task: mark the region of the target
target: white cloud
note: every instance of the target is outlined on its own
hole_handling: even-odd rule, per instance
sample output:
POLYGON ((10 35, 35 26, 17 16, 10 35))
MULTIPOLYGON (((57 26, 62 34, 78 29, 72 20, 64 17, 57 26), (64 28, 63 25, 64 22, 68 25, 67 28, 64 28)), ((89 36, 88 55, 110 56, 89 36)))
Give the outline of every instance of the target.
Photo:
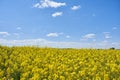
POLYGON ((40 3, 37 3, 33 5, 33 7, 38 8, 40 8, 40 3))
POLYGON ((73 10, 77 10, 81 8, 81 6, 79 5, 78 6, 74 6, 70 8, 73 10))
POLYGON ((62 16, 63 13, 61 12, 56 12, 52 14, 52 17, 62 16))
POLYGON ((18 30, 19 30, 23 29, 20 27, 15 28, 18 30))
POLYGON ((30 45, 39 45, 43 44, 46 45, 43 43, 47 41, 43 39, 32 39, 18 40, 12 40, 0 39, 0 44, 5 45, 13 46, 17 45, 17 46, 30 45))
POLYGON ((116 48, 120 49, 120 43, 116 42, 113 42, 110 44, 114 47, 119 46, 116 48))
POLYGON ((87 34, 81 37, 84 39, 88 39, 95 38, 95 34, 91 33, 89 34, 87 34))
POLYGON ((120 49, 120 42, 110 42, 106 41, 98 42, 90 42, 92 43, 84 42, 64 42, 60 41, 62 42, 53 41, 49 41, 45 39, 32 39, 18 40, 12 40, 0 39, 0 43, 1 45, 14 46, 26 46, 24 45, 32 46, 36 46, 34 45, 41 47, 47 47, 45 46, 51 47, 66 48, 109 48, 114 47, 118 49, 120 49))
POLYGON ((10 35, 8 32, 0 32, 0 35, 2 35, 2 37, 6 37, 10 35))
POLYGON ((110 32, 103 32, 105 38, 108 39, 112 38, 112 35, 111 37, 110 32))
POLYGON ((69 34, 68 36, 67 34, 66 38, 70 38, 69 34))
POLYGON ((65 2, 56 2, 52 0, 41 0, 41 2, 39 3, 34 4, 33 7, 38 8, 46 8, 50 7, 53 8, 57 8, 63 6, 67 5, 66 4, 65 2))
POLYGON ((49 37, 58 37, 60 35, 57 33, 50 33, 45 36, 49 37))
POLYGON ((57 37, 64 34, 63 32, 59 33, 55 33, 57 32, 53 33, 49 33, 45 36, 50 37, 57 37))
POLYGON ((116 27, 111 28, 114 30, 115 30, 118 28, 116 27))
POLYGON ((11 35, 7 32, 0 32, 0 35, 11 35))

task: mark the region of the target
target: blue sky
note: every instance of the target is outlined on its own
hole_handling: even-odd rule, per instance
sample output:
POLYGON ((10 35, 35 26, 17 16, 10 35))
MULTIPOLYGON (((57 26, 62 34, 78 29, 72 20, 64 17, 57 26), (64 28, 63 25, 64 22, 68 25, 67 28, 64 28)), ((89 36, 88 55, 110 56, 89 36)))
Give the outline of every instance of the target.
POLYGON ((118 0, 0 0, 0 44, 5 45, 38 45, 42 46, 59 47, 64 47, 83 48, 107 48, 111 47, 120 48, 120 1, 118 0))

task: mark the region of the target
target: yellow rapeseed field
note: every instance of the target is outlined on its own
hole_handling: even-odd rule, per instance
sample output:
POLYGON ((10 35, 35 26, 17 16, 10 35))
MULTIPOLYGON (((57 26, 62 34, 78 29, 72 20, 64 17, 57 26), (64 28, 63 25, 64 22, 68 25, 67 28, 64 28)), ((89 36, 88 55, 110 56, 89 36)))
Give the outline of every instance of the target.
POLYGON ((120 80, 120 50, 116 50, 104 49, 105 50, 99 49, 101 50, 93 49, 68 49, 50 48, 46 48, 30 47, 26 46, 22 47, 12 47, 0 46, 0 80, 120 80))

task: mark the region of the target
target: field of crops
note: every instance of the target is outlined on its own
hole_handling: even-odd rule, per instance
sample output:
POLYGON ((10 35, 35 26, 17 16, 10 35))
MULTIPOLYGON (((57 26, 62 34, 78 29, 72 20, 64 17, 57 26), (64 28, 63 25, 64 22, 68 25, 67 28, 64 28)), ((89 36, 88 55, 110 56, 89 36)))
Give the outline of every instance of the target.
POLYGON ((66 49, 50 48, 46 48, 28 47, 10 47, 0 46, 0 80, 120 80, 120 50, 106 50, 88 49, 66 49))

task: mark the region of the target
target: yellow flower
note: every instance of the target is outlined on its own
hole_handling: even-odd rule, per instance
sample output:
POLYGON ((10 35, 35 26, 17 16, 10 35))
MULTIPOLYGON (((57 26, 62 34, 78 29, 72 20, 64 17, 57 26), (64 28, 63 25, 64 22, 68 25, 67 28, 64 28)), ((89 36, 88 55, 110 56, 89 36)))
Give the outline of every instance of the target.
POLYGON ((60 80, 65 80, 65 77, 64 76, 60 76, 60 80))
POLYGON ((104 74, 104 80, 109 80, 109 75, 108 74, 104 74))

